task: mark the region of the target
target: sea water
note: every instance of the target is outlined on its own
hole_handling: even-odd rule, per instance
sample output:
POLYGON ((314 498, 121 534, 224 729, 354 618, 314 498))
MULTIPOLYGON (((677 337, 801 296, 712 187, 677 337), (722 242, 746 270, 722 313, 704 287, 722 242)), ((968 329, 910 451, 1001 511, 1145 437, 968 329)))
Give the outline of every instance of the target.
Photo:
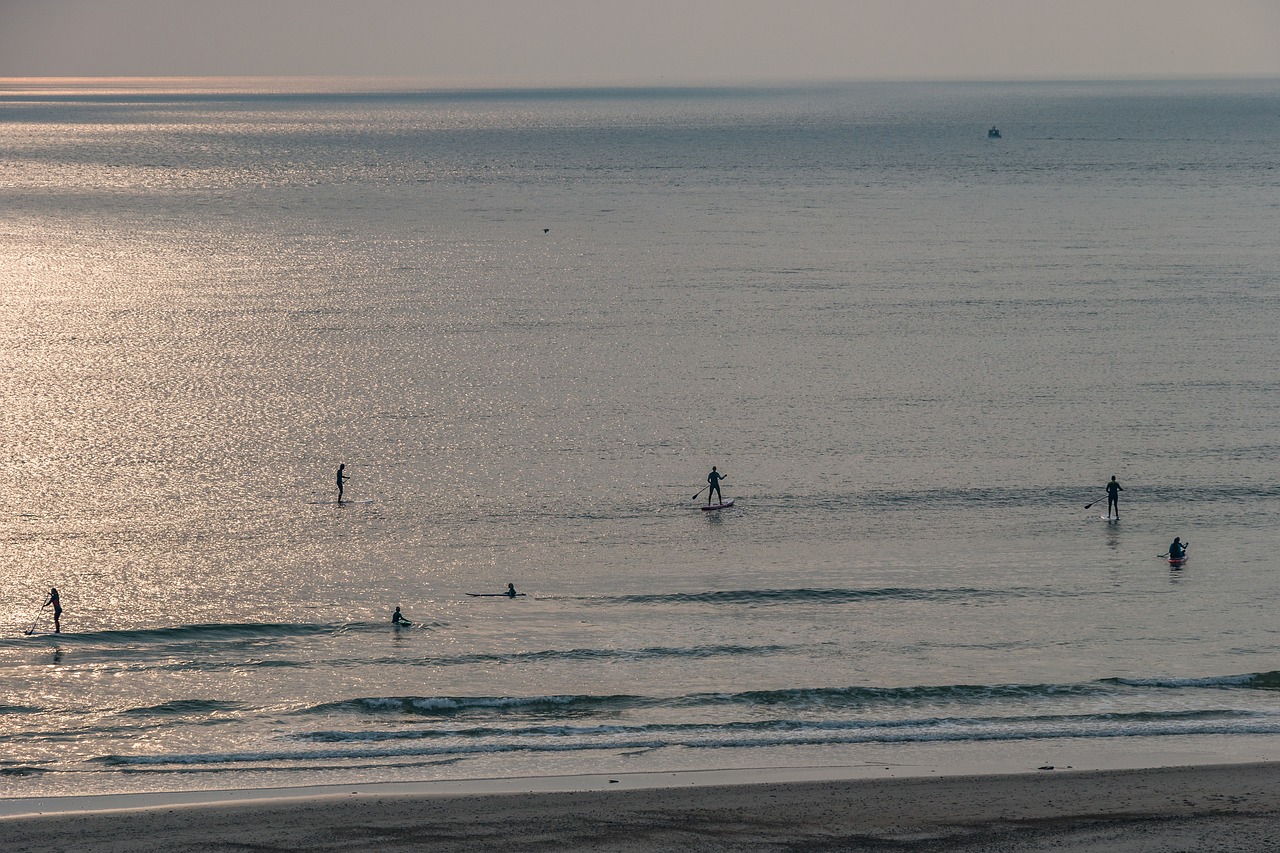
POLYGON ((1274 553, 1280 533, 1280 240, 1280 81, 836 85, 777 89, 353 90, 350 86, 6 84, 0 101, 0 347, 4 457, 0 472, 0 796, 749 767, 890 766, 988 744, 1026 760, 1081 751, 1278 755, 1280 655, 1274 553), (733 509, 699 512, 713 464, 733 509), (1190 562, 1173 571, 1160 556, 1175 535, 1190 542, 1190 562), (56 585, 65 608, 60 636, 40 604, 56 585), (1105 481, 1120 482, 1120 522, 1105 521, 1105 481), (512 582, 525 596, 477 598, 512 582), (340 462, 349 478, 341 505, 333 481, 340 462), (416 624, 393 628, 394 606, 416 624))

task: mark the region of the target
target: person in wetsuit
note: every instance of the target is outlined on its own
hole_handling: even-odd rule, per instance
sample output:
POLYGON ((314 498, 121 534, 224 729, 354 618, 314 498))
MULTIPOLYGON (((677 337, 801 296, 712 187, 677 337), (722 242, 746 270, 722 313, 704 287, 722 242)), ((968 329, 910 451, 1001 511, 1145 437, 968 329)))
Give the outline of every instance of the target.
POLYGON ((398 605, 395 609, 391 619, 392 624, 396 626, 407 625, 411 625, 412 623, 401 615, 401 609, 398 605))
POLYGON ((1180 537, 1176 537, 1169 547, 1169 553, 1168 555, 1171 560, 1178 560, 1183 559, 1186 553, 1186 545, 1180 541, 1180 537))
POLYGON ((1113 475, 1110 481, 1106 485, 1107 497, 1107 516, 1119 519, 1118 506, 1118 492, 1123 490, 1113 475))
POLYGON ((51 588, 49 596, 46 602, 42 606, 41 610, 51 605, 53 606, 53 617, 55 628, 55 633, 60 633, 60 617, 62 613, 62 608, 58 591, 56 588, 51 588))
POLYGON ((518 593, 515 588, 513 583, 509 583, 507 590, 505 594, 509 597, 516 597, 518 593))
POLYGON ((342 463, 337 470, 336 477, 336 483, 338 494, 337 500, 340 504, 343 500, 344 482, 350 479, 344 472, 345 467, 345 463, 342 463))
POLYGON ((715 494, 718 502, 723 503, 723 499, 720 488, 720 482, 726 477, 717 471, 716 466, 713 466, 712 471, 707 475, 707 480, 709 484, 708 493, 708 505, 712 505, 712 494, 715 494))

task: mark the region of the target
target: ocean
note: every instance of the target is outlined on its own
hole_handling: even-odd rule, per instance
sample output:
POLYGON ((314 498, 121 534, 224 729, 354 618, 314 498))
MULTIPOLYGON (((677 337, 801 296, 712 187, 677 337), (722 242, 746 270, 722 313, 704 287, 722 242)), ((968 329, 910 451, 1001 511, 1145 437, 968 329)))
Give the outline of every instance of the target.
POLYGON ((0 345, 4 462, 0 470, 0 797, 719 769, 928 766, 952 754, 1061 765, 1092 751, 1139 763, 1168 755, 1276 757, 1280 741, 1280 646, 1273 558, 1280 535, 1280 80, 812 85, 807 87, 368 91, 327 81, 0 84, 0 345), (732 509, 700 512, 713 464, 732 509), (1121 483, 1119 522, 1102 519, 1109 477, 1121 483), (61 592, 63 634, 40 607, 52 586, 61 592), (1161 559, 1175 535, 1191 544, 1185 567, 1161 559), (350 478, 340 505, 333 482, 339 463, 350 478), (397 605, 414 626, 390 625, 397 605))

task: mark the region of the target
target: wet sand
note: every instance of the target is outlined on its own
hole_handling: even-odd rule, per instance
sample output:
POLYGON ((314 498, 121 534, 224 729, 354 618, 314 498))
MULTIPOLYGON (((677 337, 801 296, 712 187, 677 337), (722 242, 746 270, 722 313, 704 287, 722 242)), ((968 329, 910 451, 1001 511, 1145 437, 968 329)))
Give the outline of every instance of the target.
POLYGON ((7 851, 188 851, 222 850, 287 851, 774 851, 900 850, 1017 851, 1257 851, 1280 849, 1280 763, 1262 763, 1111 771, 1041 771, 1028 774, 837 780, 638 788, 625 776, 605 790, 448 795, 430 794, 339 794, 189 805, 176 804, 98 811, 68 811, 0 818, 0 849, 7 851))

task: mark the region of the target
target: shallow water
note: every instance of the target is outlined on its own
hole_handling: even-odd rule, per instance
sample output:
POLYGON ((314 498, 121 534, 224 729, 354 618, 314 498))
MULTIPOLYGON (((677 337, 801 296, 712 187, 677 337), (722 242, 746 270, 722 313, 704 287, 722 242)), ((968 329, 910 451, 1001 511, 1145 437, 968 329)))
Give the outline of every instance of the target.
POLYGON ((0 330, 6 452, 0 605, 10 632, 0 640, 0 791, 4 796, 596 771, 856 763, 903 746, 1072 740, 1116 748, 1251 738, 1267 749, 1280 731, 1271 560, 1280 506, 1276 361, 1280 83, 1272 82, 852 85, 809 89, 249 94, 12 91, 0 100, 0 330), (63 595, 65 635, 25 634, 51 585, 63 595), (691 499, 716 464, 733 509, 702 514, 691 499), (1099 519, 1103 483, 1114 473, 1124 487, 1119 524, 1099 519), (1172 571, 1160 557, 1175 534, 1192 543, 1188 565, 1172 571), (529 595, 516 599, 466 597, 511 583, 529 595), (339 461, 351 477, 342 506, 332 488, 339 461), (396 604, 420 624, 397 631, 387 621, 396 604))

